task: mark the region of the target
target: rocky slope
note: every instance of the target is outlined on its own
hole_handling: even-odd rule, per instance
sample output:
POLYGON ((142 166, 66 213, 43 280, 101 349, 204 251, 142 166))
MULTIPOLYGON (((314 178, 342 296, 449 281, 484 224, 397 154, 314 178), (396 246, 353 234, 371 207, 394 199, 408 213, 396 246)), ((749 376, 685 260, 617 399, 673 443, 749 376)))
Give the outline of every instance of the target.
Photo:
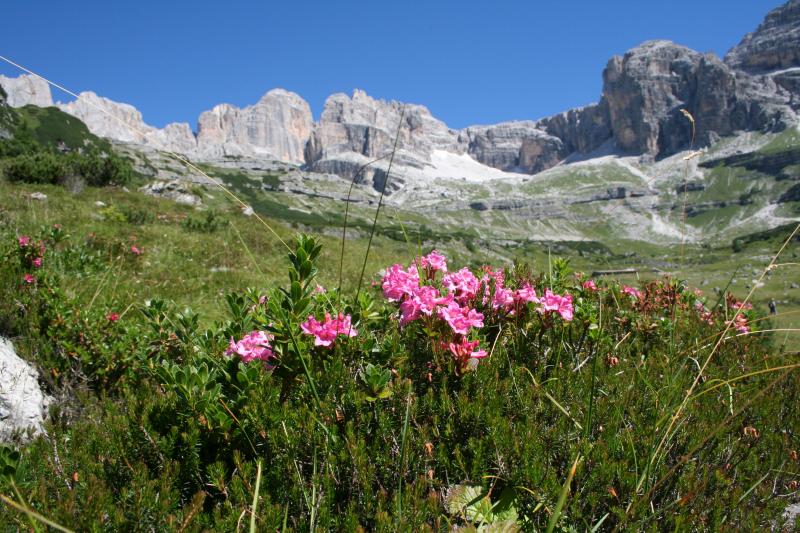
MULTIPOLYGON (((188 124, 171 124, 160 130, 145 124, 140 113, 132 106, 85 93, 75 103, 59 104, 62 109, 82 119, 94 133, 116 140, 179 152, 200 160, 248 157, 285 162, 315 171, 353 178, 364 167, 360 180, 381 189, 399 125, 398 149, 394 161, 398 188, 407 180, 455 177, 466 168, 490 176, 487 166, 505 172, 534 174, 604 147, 629 155, 640 155, 653 161, 692 147, 708 146, 739 131, 777 132, 797 123, 800 100, 800 0, 792 0, 768 14, 763 23, 721 60, 712 54, 702 54, 668 41, 648 41, 609 61, 603 73, 603 90, 598 103, 535 121, 519 121, 454 130, 436 118, 422 105, 377 100, 356 89, 352 96, 334 93, 326 102, 319 121, 314 123, 309 106, 299 95, 280 89, 269 91, 255 104, 241 109, 225 103, 201 114, 194 134, 188 124), (681 110, 688 110, 695 118, 696 132, 692 139, 692 125, 681 110), (462 157, 466 157, 480 165, 471 167, 462 157)), ((53 104, 49 89, 41 79, 23 75, 16 79, 0 78, 12 106, 53 104)))

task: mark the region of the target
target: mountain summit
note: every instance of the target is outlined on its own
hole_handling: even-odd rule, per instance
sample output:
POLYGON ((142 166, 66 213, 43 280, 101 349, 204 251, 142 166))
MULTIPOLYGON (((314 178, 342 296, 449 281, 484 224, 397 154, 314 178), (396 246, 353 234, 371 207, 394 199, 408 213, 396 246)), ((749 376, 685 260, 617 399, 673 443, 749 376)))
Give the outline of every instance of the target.
MULTIPOLYGON (((320 120, 314 124, 309 105, 299 95, 278 88, 268 92, 255 104, 242 108, 223 103, 200 115, 195 133, 188 124, 171 124, 160 130, 145 124, 139 111, 127 104, 117 103, 87 91, 75 101, 58 107, 84 121, 93 133, 116 140, 182 153, 195 159, 210 160, 226 157, 249 157, 273 160, 350 178, 366 163, 377 160, 367 173, 366 181, 380 181, 386 166, 385 156, 391 151, 399 124, 400 133, 395 163, 398 174, 420 172, 431 166, 434 151, 443 151, 455 157, 467 156, 479 164, 506 172, 533 174, 606 145, 619 153, 661 158, 693 146, 706 146, 739 131, 778 132, 797 122, 800 93, 800 0, 793 0, 769 13, 763 22, 726 55, 724 61, 712 54, 703 54, 668 41, 648 41, 609 61, 603 73, 603 90, 598 103, 538 120, 518 121, 454 130, 433 116, 425 106, 373 99, 358 89, 351 96, 336 93, 327 99, 320 120), (696 133, 692 139, 692 126, 681 111, 686 110, 695 117, 696 133)), ((49 88, 43 80, 25 75, 15 79, 0 77, 10 105, 53 105, 49 88)))

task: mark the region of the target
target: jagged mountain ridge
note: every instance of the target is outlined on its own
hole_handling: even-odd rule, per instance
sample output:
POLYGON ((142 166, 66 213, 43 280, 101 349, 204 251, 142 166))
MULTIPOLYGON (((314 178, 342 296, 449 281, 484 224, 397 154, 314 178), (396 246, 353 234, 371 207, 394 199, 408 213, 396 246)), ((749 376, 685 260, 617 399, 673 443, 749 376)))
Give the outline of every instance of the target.
MULTIPOLYGON (((620 152, 656 159, 684 150, 692 144, 691 125, 681 112, 684 108, 695 116, 697 129, 693 146, 706 146, 738 131, 779 131, 796 122, 800 84, 793 83, 800 56, 800 0, 793 0, 768 14, 764 22, 722 60, 712 54, 702 54, 668 41, 649 41, 609 61, 603 73, 603 91, 599 102, 535 121, 518 121, 453 130, 436 118, 424 106, 374 99, 358 89, 350 96, 339 93, 328 97, 318 122, 314 122, 309 105, 297 94, 274 88, 253 105, 242 108, 223 103, 200 115, 195 133, 188 124, 170 124, 161 130, 147 125, 133 105, 117 103, 88 92, 75 101, 58 107, 84 121, 93 133, 124 142, 171 150, 202 160, 236 156, 270 159, 303 166, 313 171, 352 178, 363 165, 379 158, 364 174, 363 181, 379 186, 386 176, 386 155, 391 151, 402 110, 403 116, 394 168, 399 176, 428 176, 436 154, 446 153, 450 162, 461 162, 464 154, 483 165, 511 173, 536 174, 578 154, 587 154, 610 142, 620 152)), ((44 81, 28 75, 13 79, 0 77, 0 84, 7 90, 9 105, 53 105, 49 88, 44 81)), ((440 174, 450 172, 451 164, 436 169, 440 174)))

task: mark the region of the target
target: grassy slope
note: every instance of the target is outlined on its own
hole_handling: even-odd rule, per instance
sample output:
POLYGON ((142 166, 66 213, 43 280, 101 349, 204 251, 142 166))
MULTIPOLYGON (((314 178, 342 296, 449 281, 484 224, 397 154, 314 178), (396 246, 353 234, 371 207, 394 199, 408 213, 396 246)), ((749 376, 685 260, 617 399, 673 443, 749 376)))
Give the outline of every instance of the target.
MULTIPOLYGON (((100 240, 145 248, 145 254, 137 265, 119 260, 112 276, 105 269, 73 282, 75 293, 93 293, 103 284, 107 290, 100 290, 96 305, 108 300, 118 307, 157 296, 176 300, 181 306, 190 305, 208 319, 219 318, 223 291, 263 286, 283 277, 285 249, 272 234, 253 217, 246 217, 219 191, 207 190, 204 201, 231 223, 211 234, 187 230, 181 223, 187 216, 203 216, 194 209, 117 188, 88 188, 76 196, 59 187, 0 184, 0 213, 4 225, 14 233, 31 233, 43 225, 61 223, 79 241, 94 232, 100 240), (32 191, 46 192, 48 200, 44 202, 29 199, 32 191), (135 219, 135 223, 125 222, 125 214, 135 219), (94 204, 101 200, 106 209, 94 204)), ((575 269, 586 271, 635 267, 641 269, 640 279, 654 278, 653 268, 668 273, 708 292, 729 287, 742 297, 786 236, 777 234, 745 245, 740 252, 734 253, 729 242, 716 246, 685 245, 681 257, 681 247, 650 245, 618 239, 604 244, 583 241, 552 243, 531 239, 500 242, 491 237, 481 239, 469 234, 453 235, 440 228, 421 235, 416 224, 407 220, 406 214, 387 207, 365 271, 370 283, 380 269, 395 262, 407 263, 419 249, 439 248, 457 261, 477 266, 486 262, 509 265, 516 259, 547 271, 551 257, 567 257, 575 269), (407 242, 401 228, 406 228, 407 242)), ((285 241, 300 229, 321 233, 325 245, 320 280, 325 285, 337 285, 341 240, 339 227, 344 214, 332 211, 304 213, 285 208, 285 193, 252 192, 245 197, 285 241)), ((769 298, 778 299, 780 312, 800 311, 800 290, 790 287, 797 279, 795 267, 787 266, 772 272, 753 296, 754 303, 764 309, 769 298)), ((344 260, 344 290, 354 290, 367 242, 366 215, 350 233, 344 260)), ((784 253, 784 262, 795 261, 800 251, 794 242, 784 253)))

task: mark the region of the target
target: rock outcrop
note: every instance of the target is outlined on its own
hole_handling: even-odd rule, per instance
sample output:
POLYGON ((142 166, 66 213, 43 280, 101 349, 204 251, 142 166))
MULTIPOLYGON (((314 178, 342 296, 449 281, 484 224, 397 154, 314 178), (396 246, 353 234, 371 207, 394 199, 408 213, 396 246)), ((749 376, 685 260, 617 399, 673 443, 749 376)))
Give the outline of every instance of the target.
POLYGON ((90 131, 96 135, 124 142, 136 143, 151 146, 158 149, 187 153, 193 151, 196 145, 195 138, 188 124, 170 124, 163 129, 154 128, 145 123, 140 112, 134 106, 124 103, 119 103, 97 95, 92 92, 83 92, 78 99, 58 106, 61 110, 78 118, 86 124, 90 131))
POLYGON ((24 442, 31 436, 37 435, 43 432, 42 425, 47 413, 47 407, 52 400, 42 392, 38 384, 38 372, 17 355, 11 342, 0 337, 0 443, 8 443, 16 439, 24 442))
POLYGON ((34 105, 40 107, 48 107, 53 105, 52 95, 48 83, 41 78, 32 75, 24 74, 16 78, 11 78, 0 75, 0 83, 7 95, 7 104, 13 107, 22 107, 26 105, 34 105))
POLYGON ((468 154, 478 161, 488 166, 510 172, 535 173, 553 166, 569 154, 562 140, 538 128, 535 122, 521 121, 519 122, 508 122, 490 126, 477 126, 469 127, 464 131, 468 141, 468 154))
MULTIPOLYGON (((433 150, 442 150, 457 153, 464 153, 466 147, 458 132, 450 129, 442 122, 434 118, 425 106, 373 99, 364 92, 356 89, 351 97, 341 93, 334 94, 327 99, 319 122, 315 127, 305 150, 305 161, 315 171, 335 173, 347 178, 353 178, 362 166, 375 159, 386 159, 394 147, 395 136, 398 140, 394 163, 399 167, 423 168, 429 161, 433 150)), ((365 181, 373 181, 382 179, 381 163, 366 169, 365 181)), ((372 183, 378 187, 380 183, 372 183)))
POLYGON ((421 169, 430 159, 433 150, 443 150, 456 153, 463 153, 465 148, 456 131, 449 129, 445 123, 433 117, 426 107, 414 104, 404 104, 393 101, 376 100, 363 91, 355 90, 352 97, 339 93, 327 98, 319 123, 315 127, 305 151, 306 162, 314 169, 327 168, 338 165, 344 170, 349 169, 353 171, 364 162, 388 156, 392 150, 397 135, 397 152, 394 163, 421 169))
POLYGON ((702 54, 667 41, 649 41, 627 52, 623 57, 615 56, 609 62, 603 74, 604 84, 603 99, 608 104, 611 130, 617 147, 623 151, 656 156, 670 154, 690 146, 692 138, 692 126, 681 110, 688 110, 695 117, 696 131, 695 147, 709 144, 720 137, 738 130, 764 130, 779 131, 796 118, 791 108, 791 97, 771 79, 734 71, 712 54, 702 54))
POLYGON ((756 74, 796 67, 800 67, 800 0, 792 0, 770 12, 754 32, 747 34, 739 44, 728 52, 724 62, 732 68, 756 74))
POLYGON ((256 104, 241 109, 229 104, 221 104, 201 114, 198 124, 197 143, 197 152, 200 157, 209 158, 225 156, 259 156, 296 164, 304 164, 304 150, 311 134, 313 120, 309 104, 297 94, 281 89, 273 89, 264 95, 256 104))

